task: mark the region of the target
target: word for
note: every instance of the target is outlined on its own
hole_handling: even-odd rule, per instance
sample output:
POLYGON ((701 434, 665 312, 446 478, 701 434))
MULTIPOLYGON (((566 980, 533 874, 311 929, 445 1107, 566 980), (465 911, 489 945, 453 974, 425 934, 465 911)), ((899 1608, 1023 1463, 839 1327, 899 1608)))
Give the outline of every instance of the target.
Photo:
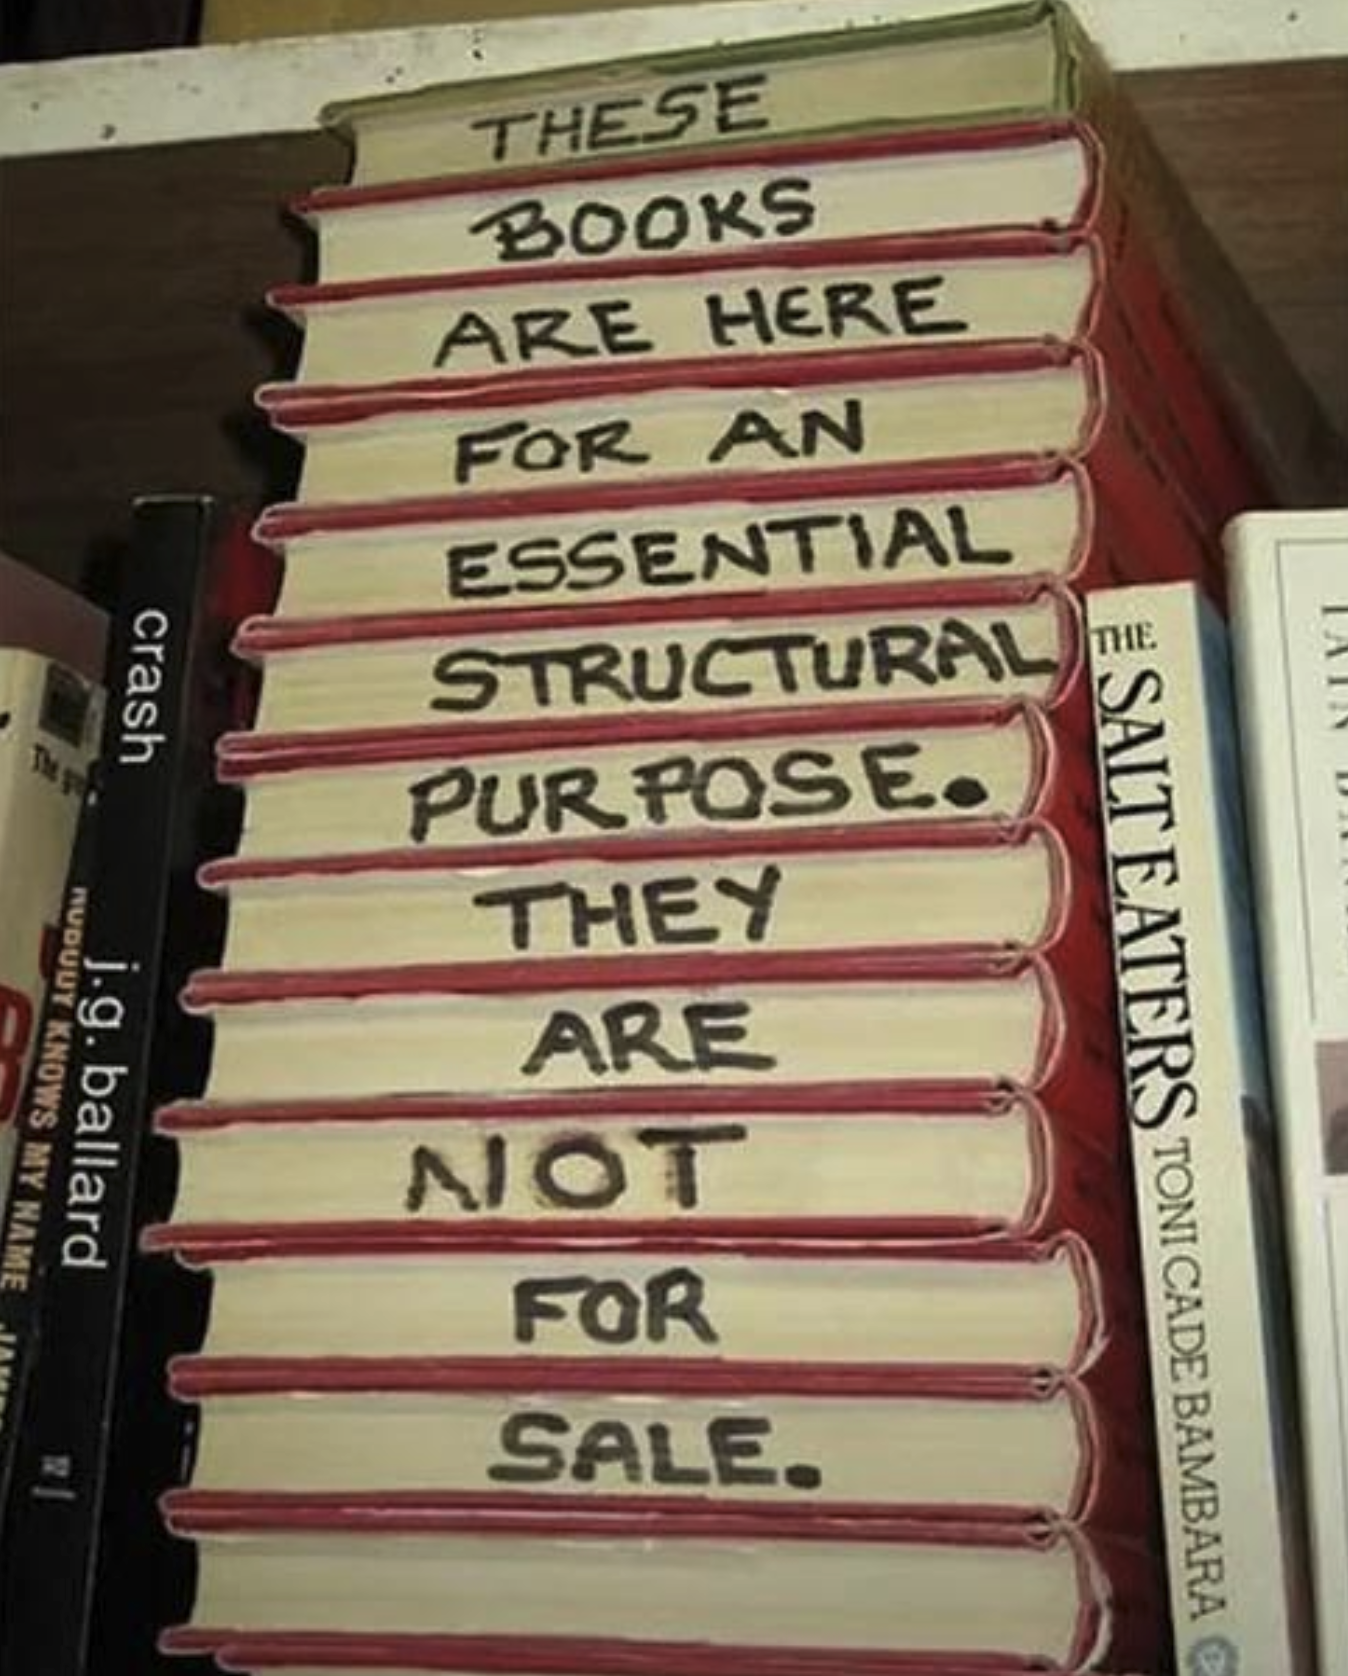
POLYGON ((570 207, 549 205, 542 197, 518 198, 469 222, 468 233, 488 238, 497 259, 505 263, 545 261, 561 256, 579 259, 757 243, 771 238, 791 238, 811 230, 818 218, 810 180, 797 176, 781 176, 747 188, 703 186, 656 192, 629 205, 588 198, 570 207))
POLYGON ((459 310, 437 338, 431 364, 440 369, 466 360, 507 367, 553 361, 615 359, 710 350, 741 351, 814 342, 845 344, 968 334, 968 321, 938 313, 945 276, 938 273, 882 281, 832 279, 713 290, 687 300, 696 307, 691 325, 696 344, 661 343, 657 327, 642 321, 638 302, 628 298, 593 298, 575 303, 502 308, 496 315, 476 307, 459 310))
POLYGON ((517 709, 584 708, 605 701, 623 706, 677 704, 697 697, 723 702, 771 703, 785 698, 899 689, 982 689, 1054 675, 1059 660, 1028 653, 1015 619, 950 617, 927 620, 888 621, 855 633, 779 629, 672 638, 656 645, 595 641, 506 651, 472 645, 439 654, 430 671, 437 690, 429 699, 430 709, 460 714, 482 712, 505 700, 517 709))
POLYGON ((721 1488, 786 1486, 796 1490, 817 1490, 823 1482, 817 1466, 798 1462, 779 1470, 763 1462, 764 1445, 772 1439, 773 1423, 767 1417, 744 1414, 719 1415, 699 1424, 679 1427, 662 1422, 635 1423, 619 1418, 597 1419, 577 1428, 564 1414, 541 1410, 511 1414, 500 1428, 500 1450, 505 1459, 486 1468, 492 1482, 515 1485, 571 1483, 602 1486, 606 1480, 663 1488, 715 1486, 721 1488))
POLYGON ((939 783, 923 778, 925 748, 917 739, 864 745, 853 753, 811 746, 782 749, 763 765, 735 754, 703 755, 682 752, 610 771, 607 791, 602 771, 585 763, 550 769, 512 768, 484 769, 467 762, 453 764, 409 785, 408 837, 413 843, 427 843, 441 823, 460 817, 476 832, 491 837, 552 836, 689 824, 735 825, 825 818, 851 810, 863 818, 877 815, 922 816, 946 809, 968 813, 985 805, 989 796, 986 786, 973 776, 958 773, 939 783))
MULTIPOLYGON (((702 1149, 744 1143, 749 1133, 740 1123, 671 1126, 647 1126, 625 1134, 569 1133, 541 1142, 515 1143, 508 1130, 485 1135, 480 1143, 466 1142, 453 1161, 440 1149, 419 1145, 413 1148, 404 1205, 409 1214, 423 1210, 432 1191, 447 1197, 456 1209, 471 1214, 500 1209, 512 1187, 512 1172, 523 1176, 535 1201, 554 1210, 592 1211, 610 1208, 629 1192, 634 1163, 647 1181, 654 1163, 656 1189, 663 1201, 684 1211, 698 1208, 703 1192, 702 1149), (471 1164, 464 1160, 471 1148, 481 1153, 471 1164)), ((434 1200, 437 1211, 445 1208, 442 1199, 434 1200)))
POLYGON ((693 876, 658 877, 633 885, 620 881, 588 888, 562 882, 505 886, 480 892, 471 899, 475 908, 504 910, 508 918, 511 949, 525 953, 554 942, 538 924, 559 917, 549 910, 560 906, 565 940, 575 950, 589 950, 597 941, 632 949, 646 942, 662 946, 714 945, 728 935, 719 911, 726 905, 741 923, 728 928, 731 939, 757 945, 765 941, 782 876, 781 867, 771 864, 758 868, 756 882, 744 883, 726 874, 705 882, 693 876))
POLYGON ((727 577, 758 580, 866 577, 910 570, 1004 569, 1016 562, 1016 553, 975 534, 971 509, 957 503, 941 507, 892 506, 874 510, 791 512, 726 527, 667 526, 644 529, 593 528, 571 537, 540 533, 508 542, 488 537, 454 541, 445 552, 448 597, 457 600, 493 599, 514 595, 591 594, 632 584, 651 590, 705 587, 727 577))
POLYGON ((578 103, 496 113, 470 119, 466 127, 486 136, 492 163, 536 161, 624 149, 670 145, 678 141, 718 140, 760 132, 771 126, 762 106, 769 78, 759 71, 673 83, 657 91, 639 91, 578 103))
MULTIPOLYGON (((658 456, 639 441, 635 420, 619 417, 567 426, 540 424, 526 418, 514 418, 458 433, 452 445, 452 481, 466 486, 485 471, 500 470, 526 476, 564 472, 570 478, 649 465, 658 456)), ((850 396, 840 402, 836 414, 821 407, 806 407, 780 421, 752 408, 735 412, 705 448, 702 462, 708 465, 739 464, 746 455, 748 465, 776 460, 807 460, 836 454, 863 456, 866 446, 865 417, 862 399, 850 396)))
POLYGON ((675 1328, 702 1344, 718 1344, 718 1335, 704 1311, 705 1283, 702 1276, 683 1266, 657 1272, 639 1283, 582 1274, 528 1278, 512 1286, 513 1337, 518 1344, 538 1343, 541 1325, 558 1322, 576 1326, 592 1342, 605 1345, 628 1345, 643 1339, 656 1345, 669 1342, 675 1328))

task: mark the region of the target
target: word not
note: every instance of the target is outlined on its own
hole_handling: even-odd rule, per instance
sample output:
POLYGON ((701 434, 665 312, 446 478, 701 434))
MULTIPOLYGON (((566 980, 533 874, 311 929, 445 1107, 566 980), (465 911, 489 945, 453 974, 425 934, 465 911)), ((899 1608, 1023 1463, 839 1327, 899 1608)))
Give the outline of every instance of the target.
POLYGON ((771 238, 790 238, 809 231, 818 219, 809 179, 783 175, 749 188, 705 187, 657 192, 630 206, 592 198, 568 208, 551 206, 539 196, 514 200, 471 221, 468 230, 471 235, 486 235, 501 262, 533 262, 565 257, 595 258, 624 253, 674 252, 684 248, 756 243, 771 238))
POLYGON ((603 526, 568 537, 540 533, 508 542, 488 537, 455 541, 445 551, 448 597, 461 600, 561 593, 590 594, 632 583, 649 590, 692 588, 715 583, 727 575, 759 580, 781 576, 789 581, 835 574, 888 575, 901 570, 1002 569, 1015 563, 1015 552, 978 536, 970 508, 956 503, 928 508, 900 504, 880 510, 808 511, 785 513, 727 527, 666 526, 628 531, 603 526))
POLYGON ((779 1470, 762 1462, 764 1444, 772 1438, 773 1424, 768 1417, 744 1414, 718 1415, 706 1421, 680 1428, 664 1422, 639 1423, 617 1418, 596 1419, 579 1428, 563 1414, 542 1410, 511 1414, 501 1426, 500 1447, 505 1460, 489 1465, 486 1476, 496 1483, 524 1485, 566 1482, 601 1486, 607 1477, 628 1484, 663 1488, 714 1486, 719 1488, 785 1486, 798 1490, 817 1490, 823 1482, 817 1466, 798 1462, 779 1470))
POLYGON ((682 139, 714 140, 761 132, 771 125, 761 106, 769 78, 759 71, 674 83, 654 92, 635 92, 578 103, 504 112, 469 119, 466 127, 487 136, 491 163, 539 161, 555 156, 580 156, 588 153, 666 145, 682 139))
POLYGON ((710 880, 708 889, 695 876, 660 877, 633 886, 620 880, 593 890, 563 882, 504 886, 480 892, 471 899, 475 908, 504 909, 509 919, 511 948, 524 953, 551 941, 539 932, 539 920, 557 918, 547 910, 559 904, 567 941, 574 949, 587 950, 595 945, 597 931, 621 948, 636 948, 645 940, 658 946, 715 945, 728 935, 717 915, 724 903, 743 921, 729 935, 752 945, 765 942, 782 873, 776 864, 759 867, 756 882, 746 883, 725 875, 710 880), (712 898, 709 917, 704 899, 707 894, 712 898))
POLYGON ((655 645, 594 641, 509 651, 471 645, 439 654, 432 666, 431 676, 438 689, 429 699, 430 709, 459 713, 481 712, 511 695, 512 684, 524 687, 514 700, 519 706, 583 708, 607 700, 623 705, 672 705, 697 697, 721 701, 774 702, 782 698, 868 690, 958 688, 983 681, 994 686, 1056 674, 1058 659, 1033 655, 1024 648, 1017 623, 1006 616, 978 621, 951 615, 929 621, 891 621, 854 633, 777 629, 672 638, 655 645))
MULTIPOLYGON (((739 1123, 640 1127, 626 1136, 580 1132, 519 1146, 508 1131, 489 1133, 481 1141, 481 1159, 468 1166, 463 1160, 467 1145, 453 1162, 439 1149, 421 1144, 413 1148, 404 1205, 409 1214, 422 1211, 432 1190, 446 1196, 458 1210, 471 1214, 496 1210, 505 1202, 512 1184, 512 1167, 525 1178, 530 1196, 548 1208, 588 1212, 611 1207, 631 1191, 633 1166, 655 1165, 656 1188, 664 1200, 682 1210, 697 1209, 703 1195, 702 1149, 743 1143, 749 1131, 739 1123)), ((652 1171, 646 1166, 641 1175, 648 1179, 652 1171)))
POLYGON ((697 755, 685 751, 625 768, 606 792, 600 770, 585 763, 543 770, 526 768, 479 769, 469 762, 455 763, 408 785, 408 837, 414 843, 427 843, 439 824, 462 815, 475 832, 492 837, 566 834, 695 823, 737 825, 822 818, 855 809, 865 815, 926 815, 943 807, 966 813, 987 804, 989 791, 977 777, 958 773, 940 783, 924 778, 924 745, 916 740, 899 739, 861 746, 852 759, 835 750, 806 746, 782 749, 763 766, 737 754, 697 755))

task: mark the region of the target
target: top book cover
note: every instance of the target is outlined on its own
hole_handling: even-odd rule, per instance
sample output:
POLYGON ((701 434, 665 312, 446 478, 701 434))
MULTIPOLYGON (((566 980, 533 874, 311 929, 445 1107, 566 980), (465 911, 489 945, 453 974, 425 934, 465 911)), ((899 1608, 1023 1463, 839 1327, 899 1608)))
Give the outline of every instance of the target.
POLYGON ((679 52, 577 64, 530 74, 467 81, 329 105, 321 117, 354 147, 352 183, 364 186, 403 180, 601 161, 653 152, 726 147, 805 134, 877 126, 927 127, 1041 118, 1070 113, 1078 105, 1083 43, 1068 12, 1053 0, 1024 2, 871 28, 719 44, 679 52))

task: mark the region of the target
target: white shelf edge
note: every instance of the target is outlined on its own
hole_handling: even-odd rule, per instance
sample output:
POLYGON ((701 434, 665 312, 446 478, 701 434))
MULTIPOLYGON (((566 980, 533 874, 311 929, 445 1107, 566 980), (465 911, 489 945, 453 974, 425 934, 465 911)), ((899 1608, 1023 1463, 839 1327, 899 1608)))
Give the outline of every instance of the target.
MULTIPOLYGON (((969 9, 970 0, 738 0, 722 3, 345 34, 0 67, 0 159, 312 129, 318 106, 330 100, 638 53, 824 28, 844 28, 969 9)), ((1341 0, 1077 0, 1077 12, 1116 68, 1132 70, 1348 56, 1348 6, 1341 0)))

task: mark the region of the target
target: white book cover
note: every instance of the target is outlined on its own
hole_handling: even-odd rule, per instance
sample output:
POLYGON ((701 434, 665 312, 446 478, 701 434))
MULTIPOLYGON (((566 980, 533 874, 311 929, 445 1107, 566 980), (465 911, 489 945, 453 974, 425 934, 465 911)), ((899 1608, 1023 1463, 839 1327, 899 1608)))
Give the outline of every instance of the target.
POLYGON ((1250 806, 1260 940, 1289 1235, 1321 1659, 1325 1673, 1348 1668, 1348 935, 1348 511, 1250 515, 1236 520, 1226 533, 1233 581, 1233 618, 1247 794, 1250 806))
POLYGON ((1283 1328, 1287 1308, 1254 942, 1227 638, 1220 620, 1191 583, 1103 591, 1088 598, 1088 629, 1123 1054, 1146 1296, 1176 1665, 1180 1671, 1235 1676, 1312 1676, 1311 1613, 1305 1583, 1303 1504, 1296 1469, 1291 1348, 1283 1328))
POLYGON ((13 1122, 23 1093, 48 966, 48 939, 58 921, 87 769, 98 739, 102 712, 101 689, 64 663, 18 646, 0 646, 0 1203, 7 1192, 14 1146, 13 1122))

